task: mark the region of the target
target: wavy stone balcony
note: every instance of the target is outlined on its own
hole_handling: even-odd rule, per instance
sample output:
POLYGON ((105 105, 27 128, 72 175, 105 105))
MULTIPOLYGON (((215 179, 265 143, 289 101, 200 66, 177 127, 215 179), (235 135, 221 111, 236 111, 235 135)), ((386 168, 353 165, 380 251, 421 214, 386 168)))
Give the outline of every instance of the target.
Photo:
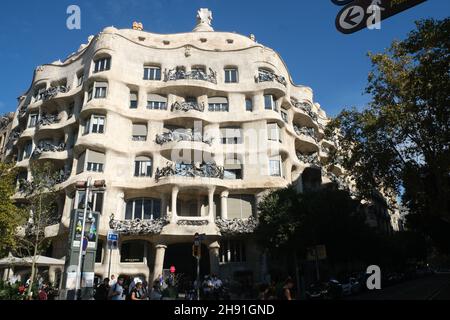
POLYGON ((217 73, 210 68, 209 73, 198 70, 195 70, 188 72, 181 70, 172 69, 164 71, 164 81, 166 82, 170 81, 185 80, 197 80, 209 82, 217 85, 217 73))
POLYGON ((169 163, 166 167, 161 168, 157 168, 155 176, 157 182, 159 182, 162 178, 174 176, 187 177, 193 178, 196 177, 209 178, 224 179, 224 167, 217 166, 216 164, 211 162, 212 163, 203 163, 199 165, 191 164, 173 164, 169 163))
POLYGON ((114 219, 114 214, 110 218, 110 222, 109 224, 110 228, 116 231, 121 234, 126 235, 157 235, 161 234, 162 230, 165 226, 169 224, 169 220, 163 218, 159 219, 149 220, 142 220, 138 219, 134 220, 124 220, 122 221, 114 219))
POLYGON ((209 137, 204 138, 201 133, 195 132, 191 129, 187 129, 185 130, 172 130, 168 132, 161 134, 157 134, 155 141, 158 145, 163 145, 167 143, 174 142, 188 141, 189 142, 202 142, 211 145, 214 139, 209 137))
POLYGON ((38 144, 38 145, 35 149, 31 157, 32 159, 36 159, 40 157, 43 153, 52 152, 62 152, 66 150, 66 144, 63 142, 57 145, 52 143, 47 142, 43 142, 38 144))
MULTIPOLYGON (((318 115, 312 111, 311 105, 305 102, 300 102, 292 100, 291 99, 291 104, 296 108, 305 113, 315 122, 319 121, 318 120, 318 115)), ((319 125, 318 123, 317 125, 319 125)))
POLYGON ((287 82, 285 78, 284 77, 271 72, 258 72, 260 73, 256 76, 255 77, 255 81, 256 83, 269 82, 277 82, 281 84, 286 87, 287 87, 287 82))
POLYGON ((174 112, 179 111, 183 112, 187 112, 192 110, 202 112, 204 112, 205 108, 204 103, 190 102, 174 102, 176 103, 172 104, 171 111, 174 112))
POLYGON ((253 217, 246 219, 237 219, 229 220, 220 218, 216 219, 216 225, 219 229, 222 235, 234 235, 249 234, 254 232, 258 225, 257 220, 253 217))

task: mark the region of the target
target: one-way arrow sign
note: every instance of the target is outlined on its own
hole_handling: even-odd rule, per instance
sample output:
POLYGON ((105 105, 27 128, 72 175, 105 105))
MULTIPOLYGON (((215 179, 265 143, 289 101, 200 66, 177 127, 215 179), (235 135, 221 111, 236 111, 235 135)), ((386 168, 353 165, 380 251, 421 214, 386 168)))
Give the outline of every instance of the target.
POLYGON ((378 8, 379 22, 424 2, 428 0, 355 0, 343 8, 339 13, 336 19, 336 28, 341 32, 345 34, 350 34, 368 27, 368 23, 375 21, 374 16, 376 13, 376 9, 378 8))

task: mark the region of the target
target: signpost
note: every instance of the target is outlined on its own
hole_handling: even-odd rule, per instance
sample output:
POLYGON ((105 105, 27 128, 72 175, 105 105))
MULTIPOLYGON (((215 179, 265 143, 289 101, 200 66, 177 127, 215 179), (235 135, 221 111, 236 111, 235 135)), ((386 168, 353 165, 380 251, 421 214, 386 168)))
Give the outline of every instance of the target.
POLYGON ((201 249, 201 241, 205 239, 206 234, 200 234, 196 233, 194 236, 194 243, 192 249, 192 253, 193 257, 195 257, 197 261, 197 273, 196 277, 197 289, 197 300, 200 300, 200 269, 201 249))
POLYGON ((338 5, 346 5, 338 14, 335 22, 337 30, 345 34, 351 34, 361 30, 367 27, 372 28, 378 23, 386 19, 411 8, 420 4, 428 0, 355 0, 351 1, 341 0, 332 0, 332 2, 338 5))
POLYGON ((116 231, 112 230, 109 230, 108 232, 107 239, 107 243, 109 251, 109 260, 108 275, 108 279, 110 278, 111 270, 112 251, 118 249, 118 245, 119 235, 116 231))

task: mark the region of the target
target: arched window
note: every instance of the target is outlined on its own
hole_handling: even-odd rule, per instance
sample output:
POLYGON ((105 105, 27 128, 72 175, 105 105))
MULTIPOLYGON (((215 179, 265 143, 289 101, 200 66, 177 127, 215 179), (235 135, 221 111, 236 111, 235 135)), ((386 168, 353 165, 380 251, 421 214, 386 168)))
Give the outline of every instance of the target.
POLYGON ((126 205, 125 220, 133 220, 137 219, 146 220, 150 220, 159 219, 161 216, 161 202, 159 199, 147 198, 137 198, 135 199, 131 199, 127 201, 126 205))
POLYGON ((101 57, 94 60, 94 73, 110 70, 111 66, 111 57, 109 56, 103 56, 105 57, 101 57))

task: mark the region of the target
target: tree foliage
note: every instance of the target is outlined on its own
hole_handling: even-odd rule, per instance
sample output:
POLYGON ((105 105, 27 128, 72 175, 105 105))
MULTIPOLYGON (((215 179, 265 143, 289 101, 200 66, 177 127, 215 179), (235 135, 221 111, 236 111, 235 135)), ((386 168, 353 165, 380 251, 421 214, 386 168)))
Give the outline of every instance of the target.
MULTIPOLYGON (((372 98, 370 103, 364 110, 348 109, 341 112, 327 127, 327 135, 331 136, 333 132, 340 131, 338 141, 340 149, 335 156, 342 157, 344 167, 354 178, 358 189, 363 196, 370 198, 372 190, 392 191, 395 195, 401 194, 403 202, 410 211, 410 225, 416 228, 421 228, 420 223, 435 225, 443 221, 450 222, 450 137, 449 130, 450 98, 450 18, 438 21, 432 19, 416 22, 417 29, 411 32, 405 40, 393 42, 391 46, 385 53, 369 54, 374 68, 369 75, 366 91, 372 98)), ((446 235, 439 233, 438 237, 431 227, 426 230, 439 244, 446 235)), ((445 241, 450 240, 448 236, 445 241)))
MULTIPOLYGON (((17 243, 16 254, 20 256, 32 256, 30 289, 32 287, 36 276, 36 257, 46 249, 48 245, 48 241, 45 236, 45 228, 57 222, 57 213, 55 203, 56 190, 55 186, 57 182, 58 175, 54 170, 53 166, 49 163, 42 163, 32 162, 30 167, 32 179, 23 183, 22 191, 25 196, 27 203, 26 208, 30 215, 28 221, 23 225, 21 233, 17 234, 17 243)), ((28 294, 32 296, 31 289, 28 294)))
POLYGON ((15 235, 19 226, 24 222, 25 212, 16 206, 12 197, 15 192, 15 180, 17 172, 14 170, 12 165, 0 163, 0 256, 6 255, 9 251, 14 249, 17 243, 15 235))
POLYGON ((427 246, 423 237, 414 232, 402 232, 391 235, 382 234, 366 224, 366 217, 359 201, 351 198, 348 192, 329 188, 324 188, 313 192, 298 194, 293 188, 288 188, 271 192, 264 198, 259 206, 260 214, 259 223, 256 234, 260 244, 271 252, 272 256, 290 255, 294 253, 305 258, 306 248, 317 245, 326 245, 328 262, 332 265, 345 264, 353 262, 375 264, 389 268, 403 268, 408 261, 417 261, 426 259, 427 251, 427 246))

